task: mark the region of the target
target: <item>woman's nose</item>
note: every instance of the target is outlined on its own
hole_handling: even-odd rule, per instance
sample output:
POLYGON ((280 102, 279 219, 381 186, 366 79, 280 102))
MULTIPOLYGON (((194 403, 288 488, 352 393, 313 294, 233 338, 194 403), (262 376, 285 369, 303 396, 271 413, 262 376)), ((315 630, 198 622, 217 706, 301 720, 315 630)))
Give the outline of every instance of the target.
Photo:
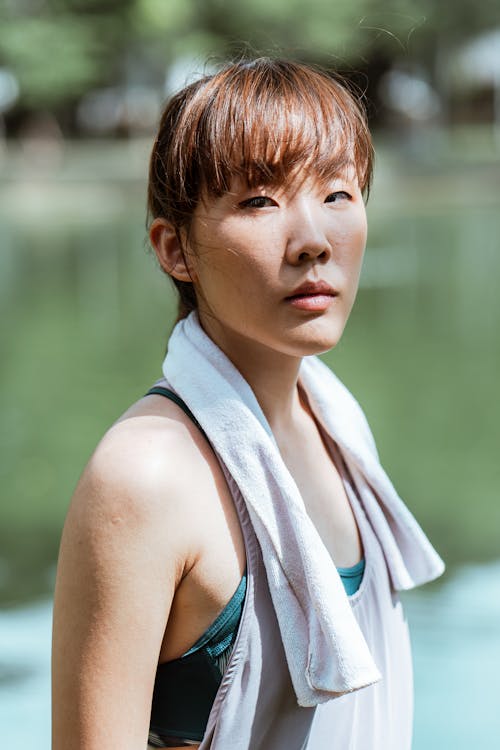
POLYGON ((332 252, 331 241, 328 237, 320 213, 311 206, 307 205, 296 206, 290 214, 288 225, 288 235, 286 251, 286 257, 288 262, 293 265, 299 265, 308 261, 317 260, 324 262, 330 259, 332 252))

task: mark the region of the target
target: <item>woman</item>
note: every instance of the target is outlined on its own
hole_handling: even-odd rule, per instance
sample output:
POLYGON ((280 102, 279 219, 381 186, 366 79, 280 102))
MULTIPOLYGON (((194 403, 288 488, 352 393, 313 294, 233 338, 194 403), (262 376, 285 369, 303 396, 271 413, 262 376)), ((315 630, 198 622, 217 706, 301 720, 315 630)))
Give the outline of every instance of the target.
POLYGON ((128 750, 150 747, 279 750, 338 748, 402 750, 411 746, 412 698, 410 653, 406 623, 396 592, 439 576, 443 565, 381 469, 370 432, 354 398, 314 356, 337 345, 356 296, 366 237, 365 195, 369 189, 372 161, 371 141, 361 109, 349 91, 333 77, 304 65, 281 60, 262 59, 234 64, 187 87, 168 102, 152 152, 149 183, 150 239, 162 267, 180 292, 179 322, 171 337, 162 381, 124 414, 102 439, 82 476, 69 510, 62 541, 55 598, 53 676, 54 750, 117 748, 128 750))

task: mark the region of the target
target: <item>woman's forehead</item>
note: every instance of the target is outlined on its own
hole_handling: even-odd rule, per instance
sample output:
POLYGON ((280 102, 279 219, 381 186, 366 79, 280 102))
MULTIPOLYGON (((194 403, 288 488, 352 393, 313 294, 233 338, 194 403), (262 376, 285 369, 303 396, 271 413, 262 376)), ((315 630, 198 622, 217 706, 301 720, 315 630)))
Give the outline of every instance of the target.
POLYGON ((248 189, 261 189, 272 188, 279 191, 293 192, 307 186, 317 185, 322 186, 338 181, 358 182, 358 178, 355 161, 347 156, 344 160, 334 159, 329 163, 318 165, 312 160, 306 160, 295 165, 293 169, 277 175, 275 179, 250 180, 246 174, 236 174, 232 176, 228 192, 237 192, 248 189))
POLYGON ((300 128, 284 119, 273 123, 252 123, 237 129, 227 150, 224 161, 233 169, 234 173, 244 175, 252 182, 254 173, 260 179, 288 179, 302 169, 314 165, 318 172, 340 170, 348 161, 355 162, 353 132, 331 123, 323 128, 320 123, 304 120, 300 128))
POLYGON ((272 120, 267 113, 253 111, 250 107, 239 120, 232 120, 224 129, 224 135, 217 127, 204 133, 205 157, 200 165, 200 182, 211 195, 226 193, 233 177, 241 177, 252 187, 259 185, 282 185, 295 180, 303 172, 314 171, 320 179, 327 181, 336 175, 341 175, 354 166, 360 185, 365 186, 370 169, 370 144, 360 137, 353 121, 347 121, 338 115, 327 117, 325 112, 313 116, 311 110, 297 114, 296 109, 279 113, 272 120))
POLYGON ((245 164, 225 165, 227 172, 223 187, 206 182, 201 192, 207 198, 221 196, 225 194, 237 194, 249 189, 253 190, 270 188, 274 190, 292 192, 303 187, 307 182, 326 187, 337 180, 346 181, 363 186, 363 168, 356 164, 353 149, 346 149, 341 154, 330 153, 322 156, 318 154, 309 155, 305 154, 300 158, 282 162, 278 161, 265 162, 257 159, 245 164))

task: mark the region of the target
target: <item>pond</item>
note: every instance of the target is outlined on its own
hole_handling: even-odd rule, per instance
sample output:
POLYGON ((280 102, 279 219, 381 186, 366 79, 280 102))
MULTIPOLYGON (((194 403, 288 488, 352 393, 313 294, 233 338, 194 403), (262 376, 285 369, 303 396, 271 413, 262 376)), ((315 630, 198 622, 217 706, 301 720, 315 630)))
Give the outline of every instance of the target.
MULTIPOLYGON (((496 747, 487 738, 499 733, 494 666, 499 664, 498 564, 467 566, 498 559, 500 553, 499 446, 500 309, 498 287, 500 275, 500 163, 497 154, 478 161, 468 153, 426 152, 424 143, 417 154, 392 146, 379 148, 376 182, 368 205, 370 231, 359 296, 341 344, 324 358, 353 391, 367 413, 384 464, 400 492, 449 566, 447 582, 406 597, 415 643, 417 712, 415 748, 496 747)), ((0 370, 0 480, 3 494, 0 509, 0 746, 48 745, 47 680, 50 604, 58 542, 67 504, 81 469, 104 430, 157 379, 175 308, 173 293, 146 250, 144 216, 148 143, 69 144, 57 164, 37 170, 23 153, 11 147, 0 167, 0 297, 2 366, 0 370)))

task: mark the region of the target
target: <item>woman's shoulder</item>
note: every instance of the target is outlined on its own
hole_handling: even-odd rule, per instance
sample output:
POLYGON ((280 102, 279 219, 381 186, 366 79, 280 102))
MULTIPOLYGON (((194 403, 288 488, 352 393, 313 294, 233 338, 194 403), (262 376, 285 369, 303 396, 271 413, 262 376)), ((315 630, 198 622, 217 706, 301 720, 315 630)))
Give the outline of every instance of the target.
POLYGON ((93 454, 91 464, 113 477, 118 478, 124 475, 127 481, 134 481, 135 477, 140 483, 159 482, 167 485, 172 490, 183 489, 183 481, 193 482, 193 467, 201 467, 209 458, 212 453, 204 436, 177 404, 157 395, 150 395, 141 399, 130 407, 111 427, 105 434, 93 454))
POLYGON ((106 518, 140 530, 157 526, 174 528, 181 538, 183 526, 188 532, 192 517, 193 505, 212 475, 214 456, 202 434, 178 406, 159 396, 148 396, 133 404, 108 430, 98 444, 82 474, 73 498, 70 514, 94 525, 106 518))

